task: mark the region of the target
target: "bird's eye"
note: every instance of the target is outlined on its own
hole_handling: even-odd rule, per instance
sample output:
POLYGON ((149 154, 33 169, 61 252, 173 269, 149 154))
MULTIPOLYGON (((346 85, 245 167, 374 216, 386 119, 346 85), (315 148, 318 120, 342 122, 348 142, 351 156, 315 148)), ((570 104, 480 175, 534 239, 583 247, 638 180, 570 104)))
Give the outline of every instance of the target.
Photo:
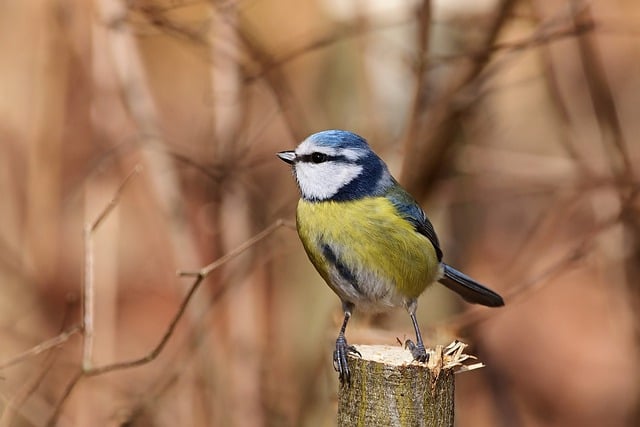
POLYGON ((311 154, 311 161, 314 163, 321 163, 326 161, 327 159, 327 155, 323 153, 317 152, 315 152, 311 154))

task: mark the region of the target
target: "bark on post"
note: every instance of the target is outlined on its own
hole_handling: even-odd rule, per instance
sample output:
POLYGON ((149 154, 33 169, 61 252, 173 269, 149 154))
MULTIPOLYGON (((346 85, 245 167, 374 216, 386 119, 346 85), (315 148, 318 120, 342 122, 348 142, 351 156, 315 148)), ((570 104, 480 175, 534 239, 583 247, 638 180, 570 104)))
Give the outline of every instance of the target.
POLYGON ((432 355, 428 364, 412 363, 412 357, 409 351, 400 347, 380 346, 356 346, 362 357, 349 357, 348 361, 351 374, 350 385, 340 385, 338 400, 338 426, 399 426, 452 427, 454 423, 454 369, 462 364, 454 360, 456 355, 463 356, 462 361, 470 356, 462 355, 463 343, 453 343, 462 347, 444 356, 440 345, 432 355))

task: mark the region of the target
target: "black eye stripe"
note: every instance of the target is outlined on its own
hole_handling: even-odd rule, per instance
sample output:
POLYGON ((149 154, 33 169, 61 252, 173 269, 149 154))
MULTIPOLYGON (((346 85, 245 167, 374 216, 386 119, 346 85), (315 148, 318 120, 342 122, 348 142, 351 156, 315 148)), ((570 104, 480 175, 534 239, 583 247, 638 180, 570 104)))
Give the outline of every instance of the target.
MULTIPOLYGON (((325 158, 322 162, 334 161, 347 163, 351 163, 347 157, 342 155, 330 155, 322 153, 320 154, 324 154, 325 158)), ((313 155, 318 153, 310 153, 312 154, 298 155, 295 160, 298 162, 317 163, 321 163, 313 160, 313 155)))

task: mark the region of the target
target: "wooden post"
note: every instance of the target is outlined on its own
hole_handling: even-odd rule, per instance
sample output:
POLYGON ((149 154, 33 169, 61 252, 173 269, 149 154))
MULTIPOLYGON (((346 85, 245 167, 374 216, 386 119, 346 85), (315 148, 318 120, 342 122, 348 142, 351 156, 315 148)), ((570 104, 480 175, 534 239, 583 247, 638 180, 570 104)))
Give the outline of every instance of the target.
POLYGON ((454 371, 477 368, 483 365, 464 366, 461 362, 471 357, 463 354, 465 344, 456 341, 444 349, 439 345, 431 355, 428 364, 413 362, 410 352, 399 346, 356 346, 362 357, 350 356, 348 361, 351 374, 350 384, 340 384, 338 399, 338 426, 399 426, 452 427, 454 423, 454 371))

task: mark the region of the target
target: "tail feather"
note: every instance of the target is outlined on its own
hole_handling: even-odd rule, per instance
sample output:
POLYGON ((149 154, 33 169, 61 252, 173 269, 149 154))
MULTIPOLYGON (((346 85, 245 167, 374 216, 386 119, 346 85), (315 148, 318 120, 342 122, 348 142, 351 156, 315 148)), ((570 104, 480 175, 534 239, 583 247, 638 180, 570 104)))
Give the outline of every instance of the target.
POLYGON ((500 295, 480 284, 468 276, 457 270, 443 263, 444 269, 444 275, 439 281, 448 288, 459 294, 467 302, 479 304, 491 307, 498 307, 504 305, 504 301, 500 295))

